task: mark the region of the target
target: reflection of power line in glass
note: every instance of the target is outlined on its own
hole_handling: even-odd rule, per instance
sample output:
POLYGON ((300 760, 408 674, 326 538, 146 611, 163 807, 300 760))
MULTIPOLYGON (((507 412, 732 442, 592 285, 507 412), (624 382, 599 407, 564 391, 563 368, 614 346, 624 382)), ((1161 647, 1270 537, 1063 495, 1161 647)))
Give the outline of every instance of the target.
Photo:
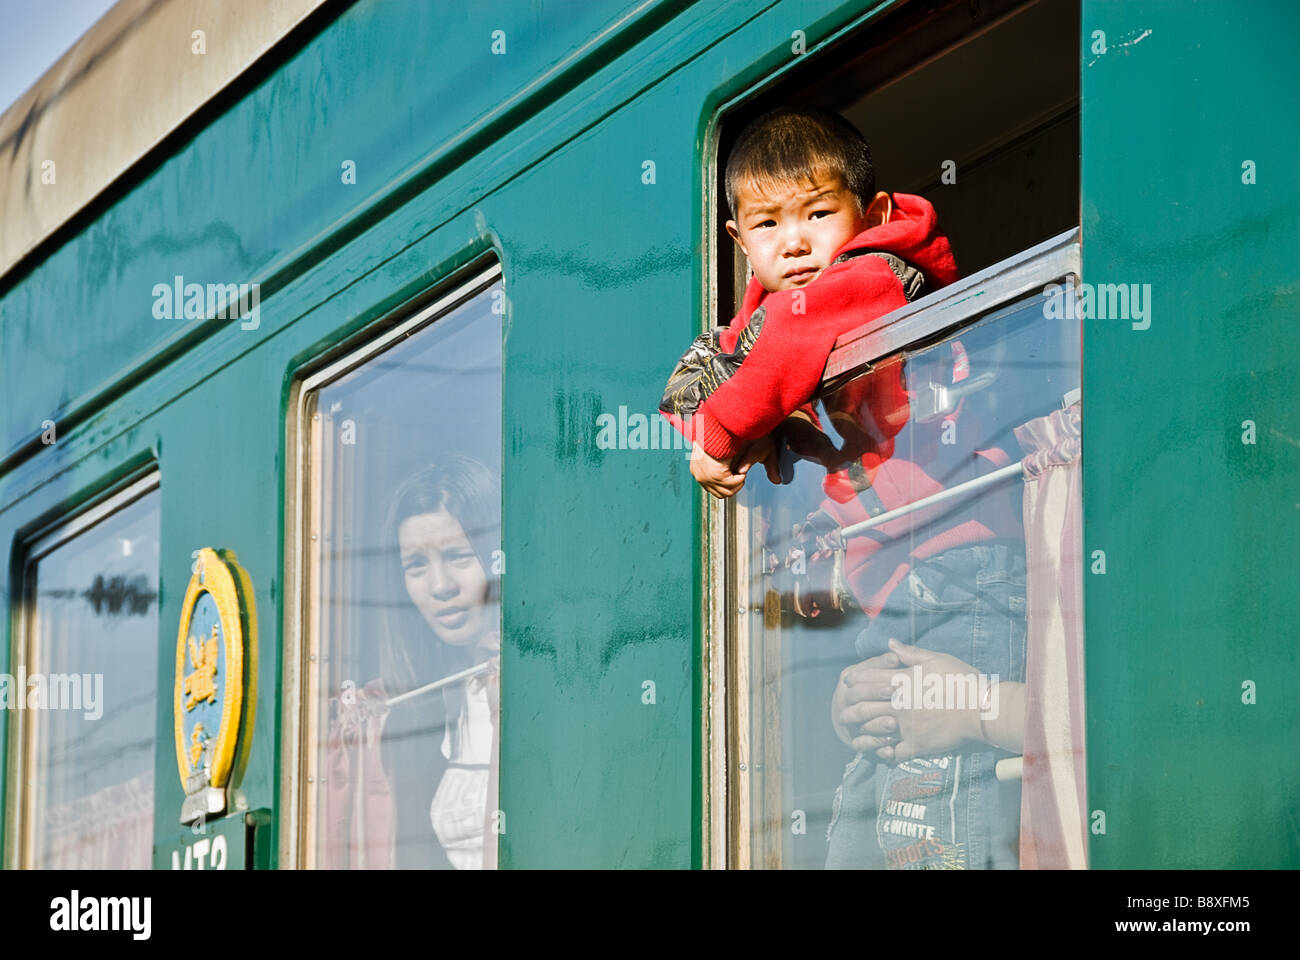
MULTIPOLYGON (((102 770, 125 769, 124 765, 135 766, 140 757, 152 758, 156 739, 151 735, 125 742, 106 741, 111 750, 102 746, 103 737, 96 741, 89 733, 61 740, 61 752, 58 756, 42 759, 42 769, 58 778, 70 778, 74 775, 85 776, 102 770), (78 748, 92 743, 98 748, 91 752, 78 752, 78 748)), ((148 705, 153 710, 154 700, 149 700, 148 705)), ((83 727, 90 728, 93 724, 86 722, 83 727)))
POLYGON ((140 575, 130 578, 119 576, 107 578, 97 573, 91 587, 79 592, 72 589, 55 589, 37 591, 40 597, 52 599, 68 599, 79 596, 87 600, 97 615, 121 616, 146 615, 158 595, 156 591, 150 589, 147 577, 140 575))
MULTIPOLYGON (((372 545, 357 546, 347 545, 329 548, 326 552, 329 557, 337 562, 378 557, 387 557, 394 558, 399 555, 396 546, 372 545)), ((467 537, 473 538, 481 536, 485 533, 497 535, 493 538, 499 543, 499 524, 494 524, 488 527, 461 527, 467 537)))

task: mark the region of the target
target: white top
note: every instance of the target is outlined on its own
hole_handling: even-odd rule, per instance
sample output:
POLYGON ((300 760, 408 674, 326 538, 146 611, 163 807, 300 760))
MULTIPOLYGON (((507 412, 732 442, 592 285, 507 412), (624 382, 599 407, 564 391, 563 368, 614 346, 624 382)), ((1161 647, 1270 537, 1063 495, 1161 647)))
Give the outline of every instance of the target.
POLYGON ((495 675, 473 678, 466 683, 464 702, 458 717, 446 727, 440 751, 449 762, 474 766, 451 766, 445 771, 433 798, 430 810, 431 823, 441 845, 455 869, 483 869, 484 821, 488 808, 488 791, 494 732, 486 683, 496 683, 495 675))
MULTIPOLYGON (((455 763, 488 765, 491 760, 493 730, 487 692, 487 678, 481 676, 472 678, 466 683, 465 700, 459 716, 445 727, 441 748, 442 755, 449 761, 455 763)), ((494 682, 496 677, 488 675, 494 682)))

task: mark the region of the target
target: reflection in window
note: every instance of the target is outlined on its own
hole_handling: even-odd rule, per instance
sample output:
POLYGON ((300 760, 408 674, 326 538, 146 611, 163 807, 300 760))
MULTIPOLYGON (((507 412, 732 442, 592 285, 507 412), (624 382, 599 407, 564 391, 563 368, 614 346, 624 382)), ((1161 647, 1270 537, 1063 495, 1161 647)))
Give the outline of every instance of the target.
POLYGON ((1068 506, 1078 500, 1078 320, 1062 318, 1059 295, 1023 299, 940 341, 894 355, 825 394, 817 411, 820 425, 786 421, 787 442, 800 454, 791 484, 775 487, 761 479, 746 486, 740 520, 742 578, 751 592, 739 639, 747 646, 748 723, 741 729, 741 798, 751 861, 755 866, 798 868, 969 869, 1083 864, 1081 741, 1071 744, 1069 729, 1081 736, 1077 543, 1068 506))
POLYGON ((13 694, 24 697, 29 788, 23 803, 27 866, 40 868, 149 869, 152 857, 158 646, 159 499, 155 488, 66 540, 58 534, 35 547, 27 581, 30 612, 26 686, 17 683, 13 694))
POLYGON ((310 557, 307 639, 315 660, 308 663, 314 706, 308 806, 316 823, 309 862, 328 868, 488 868, 495 867, 498 721, 500 530, 501 364, 500 280, 389 348, 351 365, 307 396, 310 557))

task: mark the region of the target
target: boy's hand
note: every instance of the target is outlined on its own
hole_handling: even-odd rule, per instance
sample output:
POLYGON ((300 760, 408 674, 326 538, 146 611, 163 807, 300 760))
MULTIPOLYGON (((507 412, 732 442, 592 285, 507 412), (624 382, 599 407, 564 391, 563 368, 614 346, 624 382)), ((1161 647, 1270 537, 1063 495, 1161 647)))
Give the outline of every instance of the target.
POLYGON ((779 451, 773 436, 769 435, 751 445, 739 459, 734 471, 730 464, 716 460, 697 443, 693 444, 690 466, 692 475, 706 491, 719 499, 725 499, 736 494, 743 487, 749 471, 753 465, 760 462, 764 464, 769 481, 776 485, 781 485, 779 451))
POLYGON ((737 466, 737 470, 740 475, 745 476, 753 465, 760 462, 764 464, 769 481, 775 485, 781 485, 779 451, 774 436, 770 434, 752 444, 742 456, 737 466))
POLYGON ((693 443, 690 468, 693 477, 707 492, 719 499, 725 499, 735 494, 743 487, 748 466, 740 473, 733 473, 729 464, 716 460, 697 443, 693 443))
POLYGON ((798 410, 783 422, 780 428, 786 443, 797 457, 813 461, 828 469, 837 469, 845 462, 845 458, 828 436, 814 424, 804 411, 798 410))

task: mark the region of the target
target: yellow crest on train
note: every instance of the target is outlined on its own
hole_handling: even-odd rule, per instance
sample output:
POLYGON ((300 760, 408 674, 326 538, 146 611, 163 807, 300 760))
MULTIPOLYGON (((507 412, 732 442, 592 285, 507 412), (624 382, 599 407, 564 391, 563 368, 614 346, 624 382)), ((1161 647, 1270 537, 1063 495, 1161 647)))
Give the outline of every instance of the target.
POLYGON ((174 716, 178 771, 187 796, 181 819, 186 822, 223 813, 226 806, 226 787, 230 785, 241 743, 250 732, 255 685, 256 622, 251 584, 232 552, 204 547, 193 554, 192 574, 184 597, 177 638, 174 716))

